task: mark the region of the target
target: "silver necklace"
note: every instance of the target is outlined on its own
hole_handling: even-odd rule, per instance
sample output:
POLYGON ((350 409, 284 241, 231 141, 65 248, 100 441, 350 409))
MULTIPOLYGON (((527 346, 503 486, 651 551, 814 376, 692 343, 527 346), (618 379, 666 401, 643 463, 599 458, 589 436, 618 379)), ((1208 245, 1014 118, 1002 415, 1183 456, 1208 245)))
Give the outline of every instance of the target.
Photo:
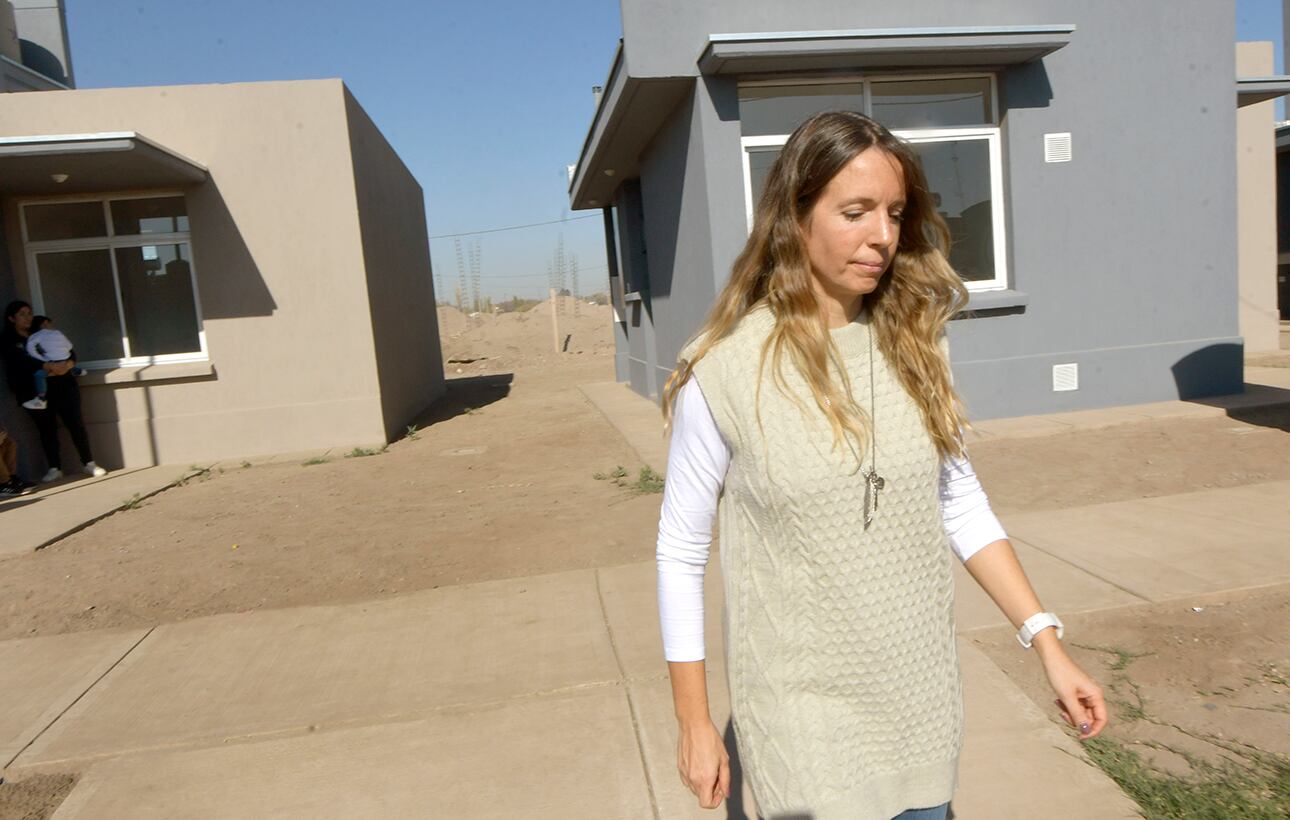
POLYGON ((878 508, 878 496, 885 487, 885 478, 878 474, 876 467, 877 444, 876 439, 876 405, 874 367, 874 352, 872 327, 866 326, 870 355, 868 366, 870 379, 871 431, 870 466, 863 474, 865 482, 864 513, 864 530, 868 529, 878 508))

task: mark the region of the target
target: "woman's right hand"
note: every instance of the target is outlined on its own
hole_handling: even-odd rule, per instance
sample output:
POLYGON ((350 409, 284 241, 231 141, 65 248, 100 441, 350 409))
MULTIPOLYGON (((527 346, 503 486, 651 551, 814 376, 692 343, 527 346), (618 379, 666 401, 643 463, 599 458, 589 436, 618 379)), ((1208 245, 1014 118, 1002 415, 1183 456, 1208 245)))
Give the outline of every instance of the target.
POLYGON ((729 797, 730 781, 730 761, 721 734, 710 719, 680 726, 678 748, 678 768, 682 781, 698 798, 700 807, 707 809, 717 808, 723 799, 729 797))

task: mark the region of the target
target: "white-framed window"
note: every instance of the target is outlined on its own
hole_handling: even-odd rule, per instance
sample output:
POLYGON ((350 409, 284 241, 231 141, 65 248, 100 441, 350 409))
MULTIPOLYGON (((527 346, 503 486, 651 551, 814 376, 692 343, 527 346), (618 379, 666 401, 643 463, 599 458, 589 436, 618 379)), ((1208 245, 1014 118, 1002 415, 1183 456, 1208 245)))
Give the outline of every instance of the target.
POLYGON ((951 232, 950 261, 970 291, 1002 290, 1008 288, 1002 153, 995 74, 876 74, 859 77, 807 77, 743 82, 739 87, 746 216, 751 231, 754 207, 771 167, 792 130, 809 115, 827 110, 857 110, 873 117, 910 144, 920 158, 939 211, 951 232))
POLYGON ((35 199, 19 202, 20 220, 35 313, 47 315, 74 344, 80 365, 92 370, 208 359, 191 248, 189 222, 183 193, 174 192, 151 193, 35 199))

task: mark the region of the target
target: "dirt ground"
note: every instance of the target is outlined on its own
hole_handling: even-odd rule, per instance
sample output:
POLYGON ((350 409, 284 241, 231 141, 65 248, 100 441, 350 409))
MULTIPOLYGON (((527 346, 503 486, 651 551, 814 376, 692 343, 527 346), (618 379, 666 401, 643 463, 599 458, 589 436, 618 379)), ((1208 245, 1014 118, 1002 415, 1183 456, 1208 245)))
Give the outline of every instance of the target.
MULTIPOLYGON (((1067 617, 1064 641, 1073 658, 1100 682, 1107 695, 1112 720, 1103 736, 1134 751, 1153 769, 1194 781, 1213 775, 1231 779, 1233 771, 1262 778, 1275 785, 1262 808, 1269 816, 1284 817, 1290 801, 1285 789, 1290 766, 1290 595, 1290 584, 1199 596, 1184 601, 1138 605, 1067 617)), ((1056 721, 1052 694, 1036 654, 1019 651, 1010 628, 988 628, 968 635, 1056 721)), ((1226 817, 1264 817, 1249 810, 1220 815, 1226 817)))
MULTIPOLYGON (((653 556, 660 494, 639 494, 594 477, 622 466, 634 476, 642 463, 576 386, 614 378, 609 308, 565 303, 562 320, 568 353, 554 354, 548 305, 526 319, 481 316, 477 323, 449 308, 440 311, 450 389, 409 435, 378 455, 242 467, 232 463, 112 516, 37 553, 5 560, 0 578, 0 639, 163 623, 225 612, 366 600, 447 585, 649 560, 653 556)), ((1070 617, 1071 635, 1097 635, 1097 645, 1134 653, 1125 669, 1110 670, 1116 652, 1075 648, 1076 657, 1111 680, 1130 673, 1149 714, 1195 732, 1218 732, 1284 755, 1290 726, 1286 687, 1289 591, 1284 587, 1194 602, 1136 607, 1070 617)), ((1149 422, 1035 438, 978 442, 970 455, 995 508, 1004 514, 1066 507, 1290 478, 1290 409, 1235 417, 1149 422)), ((1051 703, 1031 654, 1019 655, 1007 631, 972 635, 1045 708, 1051 703)), ((1113 731, 1127 741, 1211 744, 1144 720, 1120 722, 1113 731)), ((57 804, 70 782, 0 786, 0 817, 31 817, 11 808, 34 788, 57 804)), ((1177 767, 1176 754, 1152 750, 1160 765, 1177 767)))

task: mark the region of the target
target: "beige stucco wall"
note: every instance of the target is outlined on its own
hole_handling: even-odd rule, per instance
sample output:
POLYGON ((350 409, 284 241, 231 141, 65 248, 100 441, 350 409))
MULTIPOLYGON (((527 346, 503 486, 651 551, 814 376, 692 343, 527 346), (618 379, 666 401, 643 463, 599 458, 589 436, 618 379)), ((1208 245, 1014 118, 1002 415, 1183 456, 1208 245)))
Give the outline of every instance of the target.
POLYGON ((346 91, 345 98, 368 295, 385 432, 391 439, 403 433, 407 422, 445 392, 440 342, 424 206, 424 195, 420 186, 353 96, 346 91))
MULTIPOLYGON (((213 374, 129 384, 94 384, 95 376, 84 378, 84 403, 97 460, 109 467, 167 463, 383 442, 390 427, 382 407, 368 285, 367 271, 355 187, 355 169, 390 163, 380 146, 361 145, 362 156, 352 156, 346 91, 339 80, 91 90, 3 96, 0 100, 0 136, 135 131, 208 167, 211 180, 187 191, 193 258, 213 374)), ((30 294, 18 230, 16 201, 3 202, 15 293, 30 294)), ((412 257, 424 250, 426 229, 418 195, 419 230, 412 217, 399 227, 411 235, 412 257)), ((157 366, 153 375, 188 374, 191 368, 157 366)), ((400 391, 394 405, 402 410, 415 402, 400 391)), ((396 245, 404 238, 391 229, 383 238, 396 245)), ((418 307, 411 298, 402 308, 410 313, 418 307)), ((432 296, 424 309, 434 316, 432 296)))
MULTIPOLYGON (((1275 131, 1275 102, 1268 101, 1237 108, 1237 135, 1239 308, 1240 331, 1248 352, 1279 350, 1279 316, 1277 304, 1276 274, 1277 268, 1275 131)), ((1274 74, 1273 46, 1270 42, 1237 42, 1237 77, 1270 76, 1274 74)))

